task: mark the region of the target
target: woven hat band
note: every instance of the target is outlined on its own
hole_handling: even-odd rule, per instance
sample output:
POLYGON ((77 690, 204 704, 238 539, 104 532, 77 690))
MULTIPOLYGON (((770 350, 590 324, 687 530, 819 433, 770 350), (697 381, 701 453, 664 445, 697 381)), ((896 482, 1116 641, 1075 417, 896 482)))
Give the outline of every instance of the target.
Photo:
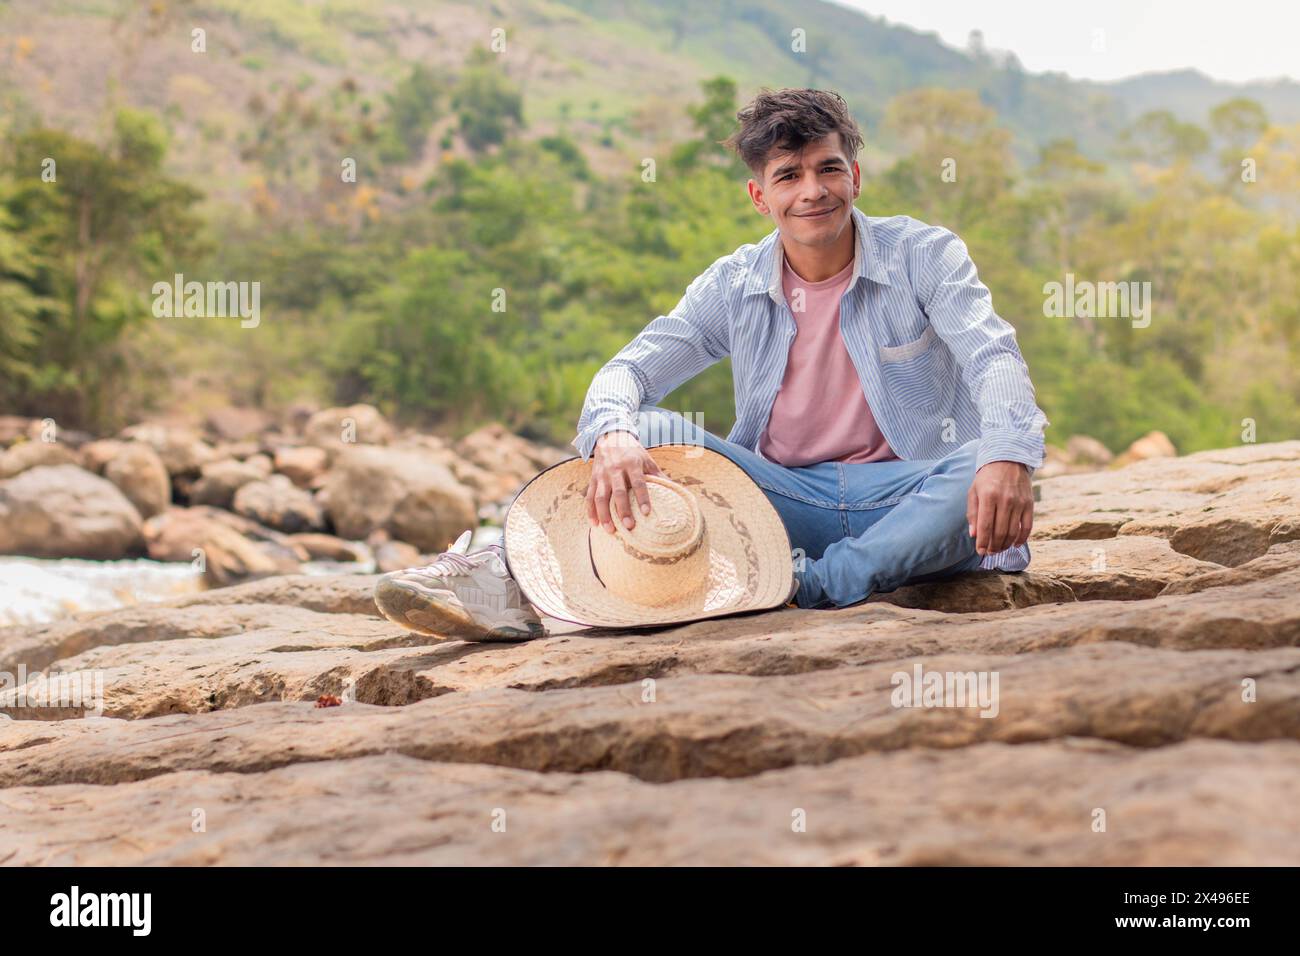
POLYGON ((653 475, 645 477, 651 508, 650 515, 641 514, 633 495, 632 506, 637 512, 635 528, 629 530, 615 517, 615 534, 599 528, 589 530, 591 557, 596 574, 610 593, 624 600, 649 607, 675 604, 704 588, 709 580, 709 553, 708 530, 696 497, 678 483, 660 476, 653 475))

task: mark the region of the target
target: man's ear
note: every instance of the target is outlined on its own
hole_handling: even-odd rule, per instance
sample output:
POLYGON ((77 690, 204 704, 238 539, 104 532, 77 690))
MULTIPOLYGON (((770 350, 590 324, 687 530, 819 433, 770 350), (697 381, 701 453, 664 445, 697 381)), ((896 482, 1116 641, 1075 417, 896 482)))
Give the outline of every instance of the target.
POLYGON ((861 183, 861 177, 859 164, 857 160, 855 159, 852 164, 854 187, 854 198, 857 198, 860 193, 861 183))
POLYGON ((752 177, 747 184, 747 190, 752 203, 757 212, 764 216, 768 216, 770 212, 769 208, 766 203, 764 195, 761 187, 752 177))

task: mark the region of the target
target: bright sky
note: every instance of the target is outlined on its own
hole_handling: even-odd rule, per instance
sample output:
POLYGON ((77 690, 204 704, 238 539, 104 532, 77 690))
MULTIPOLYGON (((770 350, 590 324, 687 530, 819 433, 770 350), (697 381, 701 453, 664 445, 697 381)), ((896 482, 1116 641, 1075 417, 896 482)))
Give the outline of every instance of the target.
POLYGON ((1236 82, 1283 77, 1300 80, 1300 3, 1295 0, 1264 0, 1226 3, 1216 0, 932 0, 833 0, 838 3, 926 32, 935 31, 948 45, 965 48, 971 29, 982 30, 989 51, 1010 50, 1029 72, 1060 71, 1079 78, 1110 80, 1147 72, 1194 68, 1216 79, 1236 82))

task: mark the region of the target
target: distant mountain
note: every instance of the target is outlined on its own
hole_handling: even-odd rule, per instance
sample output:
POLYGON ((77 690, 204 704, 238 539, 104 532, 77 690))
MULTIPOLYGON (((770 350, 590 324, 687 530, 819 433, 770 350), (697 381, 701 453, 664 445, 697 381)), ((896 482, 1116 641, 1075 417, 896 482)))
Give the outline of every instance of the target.
POLYGON ((1208 111, 1223 101, 1239 97, 1253 99, 1261 104, 1274 122, 1288 124, 1300 122, 1300 83, 1287 79, 1234 84, 1215 80, 1196 70, 1188 69, 1170 72, 1145 74, 1099 85, 1098 88, 1118 98, 1133 117, 1150 110, 1168 109, 1183 120, 1205 125, 1208 111))
MULTIPOLYGON (((524 90, 528 135, 545 136, 562 129, 577 140, 596 170, 625 169, 628 157, 687 133, 685 105, 700 98, 699 81, 722 73, 734 78, 744 98, 761 86, 809 85, 843 93, 868 134, 868 155, 888 156, 892 148, 877 126, 891 97, 920 85, 975 89, 1013 133, 1016 156, 1030 162, 1042 143, 1071 136, 1087 154, 1105 157, 1118 130, 1145 110, 1166 108, 1203 125, 1210 108, 1237 95, 1256 97, 1276 121, 1300 121, 1300 85, 1290 81, 1233 86, 1189 70, 1100 83, 1026 72, 1013 55, 952 48, 928 34, 822 0, 492 0, 486 3, 449 0, 333 0, 311 3, 287 0, 14 0, 0 4, 0 112, 86 132, 98 128, 107 98, 153 111, 167 122, 177 147, 171 160, 180 173, 204 181, 214 192, 251 174, 243 159, 252 137, 265 138, 265 112, 290 92, 328 112, 330 91, 350 83, 380 114, 386 94, 416 63, 455 73, 476 46, 488 44, 493 28, 504 28, 508 47, 501 66, 524 90), (205 30, 206 53, 191 50, 192 30, 205 30)), ((437 153, 437 128, 426 148, 437 153)))

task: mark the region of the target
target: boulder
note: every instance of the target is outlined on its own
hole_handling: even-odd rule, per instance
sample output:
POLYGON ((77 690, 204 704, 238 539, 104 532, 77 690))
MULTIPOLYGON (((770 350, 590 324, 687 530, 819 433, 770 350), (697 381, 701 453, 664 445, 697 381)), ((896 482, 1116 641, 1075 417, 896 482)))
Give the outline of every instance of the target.
POLYGON ((1073 435, 1067 440, 1066 449, 1066 454, 1073 463, 1100 467, 1107 465, 1113 460, 1114 456, 1110 450, 1101 442, 1094 438, 1084 435, 1073 435))
POLYGON ((303 436, 305 443, 324 449, 332 458, 344 449, 358 445, 383 445, 388 443, 393 435, 392 427, 378 410, 371 405, 360 404, 351 406, 325 409, 312 415, 304 427, 303 436))
POLYGON ((107 560, 128 557, 141 547, 141 516, 135 507, 113 483, 76 466, 64 465, 33 467, 0 483, 0 554, 18 554, 48 558, 69 557, 107 560))
POLYGON ((139 440, 151 445, 161 458, 170 476, 174 478, 180 475, 197 475, 203 465, 215 458, 214 450, 192 429, 152 423, 145 423, 125 428, 119 437, 128 440, 139 440))
POLYGON ((235 512, 270 528, 287 533, 321 531, 325 526, 324 515, 310 492, 297 487, 285 475, 273 475, 268 478, 244 484, 235 494, 232 507, 235 512))
POLYGON ((195 562, 209 586, 219 587, 240 581, 280 574, 291 573, 297 569, 297 561, 249 539, 238 531, 201 509, 172 508, 150 519, 144 524, 144 535, 149 555, 153 560, 195 562))
POLYGON ((310 556, 306 549, 294 541, 293 536, 265 526, 247 517, 219 508, 203 507, 191 510, 206 514, 210 518, 234 530, 249 539, 261 543, 265 552, 281 560, 295 563, 309 560, 310 556))
POLYGON ((11 478, 31 468, 41 466, 78 465, 80 460, 61 442, 46 442, 38 439, 19 442, 0 454, 0 480, 11 478))
POLYGON ((208 430, 218 440, 230 442, 238 442, 255 436, 266 430, 270 424, 270 416, 258 409, 235 407, 231 406, 213 410, 207 414, 205 423, 208 430))
POLYGON ((482 501, 497 501, 516 493, 520 487, 540 471, 560 461, 574 456, 569 452, 539 444, 511 433, 502 425, 498 423, 478 428, 455 443, 454 449, 458 456, 476 470, 466 471, 462 479, 465 483, 476 482, 482 501))
POLYGON ((310 488, 325 473, 329 462, 327 453, 323 449, 311 446, 282 447, 275 450, 274 459, 274 470, 285 475, 296 485, 302 488, 310 488))
POLYGON ((1174 457, 1178 454, 1171 440, 1162 431, 1152 431, 1133 442, 1121 455, 1114 459, 1113 466, 1120 467, 1136 462, 1152 458, 1174 457))
POLYGON ((382 573, 387 573, 418 566, 428 562, 423 561, 420 551, 406 542, 394 540, 385 540, 374 549, 377 570, 382 573))
POLYGON ((133 441, 125 444, 120 450, 105 466, 104 476, 119 488, 136 508, 142 518, 148 518, 160 513, 168 507, 171 501, 171 484, 169 475, 161 459, 152 447, 142 442, 133 441))
POLYGON ((116 439, 100 439, 88 443, 79 450, 82 458, 82 466, 93 473, 102 475, 109 462, 128 444, 116 439))
POLYGON ((266 478, 268 473, 257 461, 240 461, 232 459, 206 463, 202 468, 200 476, 189 489, 189 500, 191 505, 203 505, 229 509, 236 494, 244 485, 266 478))
POLYGON ((1035 480, 1069 473, 1072 469, 1071 460, 1063 449, 1049 442, 1045 444, 1043 464, 1035 472, 1035 480))
POLYGON ((343 539, 327 534, 305 532, 288 535, 291 541, 306 551, 311 560, 326 560, 340 562, 358 562, 364 559, 363 550, 356 545, 343 539))
POLYGON ((213 451, 215 460, 235 459, 241 461, 245 461, 261 455, 261 445, 259 441, 221 442, 214 446, 213 451))
POLYGON ((464 529, 476 526, 473 495, 456 481, 449 469, 432 461, 418 450, 357 445, 342 449, 324 485, 329 516, 339 536, 362 540, 378 528, 426 552, 442 552, 464 529))

